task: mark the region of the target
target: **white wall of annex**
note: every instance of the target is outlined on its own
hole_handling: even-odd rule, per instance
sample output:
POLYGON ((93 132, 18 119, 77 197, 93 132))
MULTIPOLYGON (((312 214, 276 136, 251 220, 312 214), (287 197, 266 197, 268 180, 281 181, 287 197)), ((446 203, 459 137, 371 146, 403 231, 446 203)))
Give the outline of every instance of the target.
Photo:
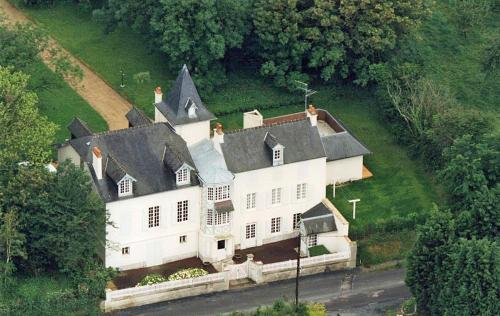
POLYGON ((106 266, 119 267, 123 269, 157 265, 167 262, 197 255, 198 245, 198 234, 200 226, 200 186, 186 188, 112 202, 106 205, 110 215, 110 219, 116 227, 107 226, 107 238, 110 246, 106 249, 106 266), (153 206, 160 206, 160 227, 148 228, 148 209, 153 206), (189 210, 188 221, 182 222, 177 222, 177 201, 189 200, 189 210), (121 247, 129 247, 130 251, 129 255, 122 255, 121 247), (180 243, 178 239, 182 235, 187 235, 187 243, 180 243))
POLYGON ((326 184, 328 185, 333 184, 334 181, 339 182, 344 182, 358 180, 362 178, 363 162, 363 156, 353 157, 339 160, 331 161, 326 163, 326 184))
POLYGON ((325 197, 326 158, 320 158, 312 160, 262 169, 236 174, 234 181, 234 194, 232 198, 235 208, 234 221, 232 227, 235 245, 245 248, 256 246, 293 237, 297 233, 293 232, 293 214, 305 212, 318 203, 325 197), (256 223, 256 240, 249 240, 245 239, 245 228, 248 223, 256 223), (307 182, 307 197, 303 200, 296 200, 296 185, 307 182), (273 188, 282 188, 282 200, 280 205, 271 205, 272 193, 273 188), (256 192, 256 209, 246 210, 246 194, 256 192), (275 217, 281 217, 281 231, 277 233, 271 233, 271 219, 275 217))

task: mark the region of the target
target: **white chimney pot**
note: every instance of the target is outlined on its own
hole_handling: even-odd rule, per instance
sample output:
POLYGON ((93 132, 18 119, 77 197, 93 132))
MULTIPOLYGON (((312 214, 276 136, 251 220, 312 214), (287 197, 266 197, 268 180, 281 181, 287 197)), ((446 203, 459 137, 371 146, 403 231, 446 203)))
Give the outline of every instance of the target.
POLYGON ((102 155, 100 149, 97 147, 93 147, 92 152, 92 165, 97 179, 100 180, 102 179, 102 155))
POLYGON ((162 92, 161 87, 157 87, 154 92, 155 94, 155 104, 161 103, 163 100, 163 96, 162 92))

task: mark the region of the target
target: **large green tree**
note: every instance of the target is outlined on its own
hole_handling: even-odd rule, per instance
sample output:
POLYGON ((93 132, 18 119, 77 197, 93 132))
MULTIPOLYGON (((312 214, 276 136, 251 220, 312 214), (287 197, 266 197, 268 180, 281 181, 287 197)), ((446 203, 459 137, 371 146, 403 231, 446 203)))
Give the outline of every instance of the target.
POLYGON ((461 239, 451 247, 450 252, 446 261, 446 268, 441 271, 441 278, 445 281, 439 284, 443 285, 438 297, 440 309, 438 314, 446 316, 467 316, 471 315, 492 316, 500 314, 500 300, 497 298, 500 291, 500 248, 497 243, 486 239, 478 240, 473 240, 461 239))
POLYGON ((51 145, 54 139, 55 125, 47 120, 47 118, 39 114, 37 105, 38 99, 36 94, 28 89, 28 84, 29 76, 22 73, 13 71, 11 68, 5 68, 0 66, 0 171, 1 169, 0 185, 17 167, 19 163, 25 162, 31 164, 38 165, 46 163, 50 161, 51 153, 51 145))
POLYGON ((226 51, 232 48, 241 47, 245 35, 247 31, 246 20, 246 5, 244 1, 234 0, 188 0, 184 1, 166 0, 161 0, 155 7, 151 22, 155 42, 168 57, 172 70, 178 71, 183 64, 187 64, 196 79, 198 85, 203 89, 208 89, 215 84, 224 80, 224 68, 221 62, 225 55, 226 51))
POLYGON ((278 85, 290 85, 300 73, 317 74, 326 81, 336 78, 351 79, 358 84, 365 85, 371 80, 370 68, 386 61, 390 52, 404 36, 420 24, 422 18, 429 13, 429 5, 427 0, 386 1, 382 0, 338 0, 334 1, 324 0, 255 0, 253 14, 254 33, 258 40, 257 54, 264 60, 262 69, 263 73, 276 79, 278 85))

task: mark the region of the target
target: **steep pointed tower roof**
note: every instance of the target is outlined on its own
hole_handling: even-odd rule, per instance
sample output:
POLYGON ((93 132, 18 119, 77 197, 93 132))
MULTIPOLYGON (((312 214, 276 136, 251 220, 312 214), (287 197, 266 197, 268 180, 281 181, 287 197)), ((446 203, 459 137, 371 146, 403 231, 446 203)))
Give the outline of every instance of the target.
POLYGON ((156 108, 164 115, 171 124, 176 125, 186 124, 195 122, 215 119, 215 116, 204 106, 198 93, 195 85, 189 73, 189 71, 186 65, 184 65, 179 74, 165 101, 155 104, 156 108), (193 111, 190 114, 189 111, 193 111))

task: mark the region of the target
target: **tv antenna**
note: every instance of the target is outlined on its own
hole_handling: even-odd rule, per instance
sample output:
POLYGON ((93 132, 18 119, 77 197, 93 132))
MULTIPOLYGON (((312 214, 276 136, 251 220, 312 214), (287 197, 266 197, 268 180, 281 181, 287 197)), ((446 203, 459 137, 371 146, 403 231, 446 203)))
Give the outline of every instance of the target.
POLYGON ((304 91, 304 100, 305 110, 307 110, 307 98, 316 93, 318 92, 314 90, 308 88, 308 83, 302 82, 303 81, 294 80, 299 84, 298 88, 303 91, 304 91))

